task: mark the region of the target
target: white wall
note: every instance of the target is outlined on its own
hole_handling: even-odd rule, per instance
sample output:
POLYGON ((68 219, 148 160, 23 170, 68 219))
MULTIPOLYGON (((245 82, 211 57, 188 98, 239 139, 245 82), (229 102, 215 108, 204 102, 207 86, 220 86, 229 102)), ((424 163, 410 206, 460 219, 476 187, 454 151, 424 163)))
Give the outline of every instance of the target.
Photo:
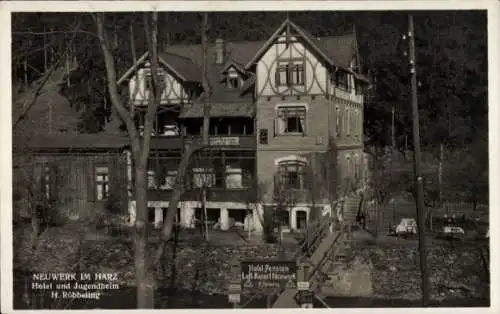
MULTIPOLYGON (((164 69, 160 69, 159 74, 165 76, 164 87, 161 98, 161 104, 173 103, 174 104, 187 100, 187 94, 181 83, 173 76, 164 69)), ((145 79, 149 70, 148 68, 140 68, 134 75, 129 82, 129 96, 135 105, 147 105, 150 93, 146 89, 146 83, 145 79)))
MULTIPOLYGON (((276 87, 275 80, 275 75, 278 62, 279 59, 300 58, 305 58, 305 86, 302 88, 304 93, 311 94, 325 94, 327 90, 327 72, 325 67, 321 63, 302 43, 294 42, 287 48, 285 43, 276 43, 270 46, 267 52, 266 51, 257 64, 257 76, 256 91, 258 96, 271 96, 288 89, 288 87, 276 87)), ((278 38, 277 42, 285 41, 285 32, 278 38)), ((291 37, 290 40, 295 41, 296 37, 291 37)))

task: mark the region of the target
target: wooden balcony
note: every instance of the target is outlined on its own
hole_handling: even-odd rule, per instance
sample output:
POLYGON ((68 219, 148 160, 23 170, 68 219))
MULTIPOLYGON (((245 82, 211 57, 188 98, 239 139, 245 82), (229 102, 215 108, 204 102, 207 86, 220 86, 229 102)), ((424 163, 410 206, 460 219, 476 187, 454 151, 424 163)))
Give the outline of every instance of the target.
POLYGON ((179 136, 152 136, 151 139, 151 149, 172 149, 176 150, 178 149, 182 149, 183 145, 183 139, 179 136))
MULTIPOLYGON (((209 144, 211 147, 222 148, 226 150, 256 150, 256 135, 218 135, 216 136, 210 136, 209 140, 209 144)), ((183 137, 179 136, 151 136, 151 149, 180 149, 183 147, 183 143, 197 142, 202 140, 201 136, 188 136, 183 137)))
MULTIPOLYGON (((212 202, 235 202, 248 203, 252 202, 256 198, 253 194, 251 188, 228 189, 224 188, 207 188, 206 200, 212 202)), ((171 198, 172 190, 148 190, 148 201, 169 201, 171 198)), ((198 188, 190 190, 184 192, 181 198, 182 201, 202 201, 203 196, 202 190, 198 188)))

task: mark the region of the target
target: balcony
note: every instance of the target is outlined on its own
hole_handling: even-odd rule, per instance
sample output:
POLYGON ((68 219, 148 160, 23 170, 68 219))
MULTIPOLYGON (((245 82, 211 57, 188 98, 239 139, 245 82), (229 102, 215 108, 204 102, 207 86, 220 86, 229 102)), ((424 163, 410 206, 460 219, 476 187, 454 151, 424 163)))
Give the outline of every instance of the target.
MULTIPOLYGON (((251 188, 228 189, 224 188, 207 188, 206 200, 213 202, 234 202, 249 203, 255 201, 255 196, 251 188)), ((150 190, 148 193, 148 201, 169 201, 171 198, 172 190, 150 190)), ((198 188, 192 189, 185 192, 184 193, 181 198, 182 201, 202 201, 203 196, 202 190, 198 188)))
POLYGON ((306 189, 301 189, 290 188, 280 191, 275 191, 274 197, 274 201, 281 203, 290 205, 300 203, 306 203, 311 201, 312 197, 310 191, 306 189))
POLYGON ((183 141, 182 137, 178 136, 152 136, 151 139, 151 149, 181 149, 183 146, 183 141))
MULTIPOLYGON (((256 139, 255 135, 218 135, 209 137, 209 145, 212 147, 223 148, 227 150, 256 150, 256 139)), ((196 136, 188 136, 151 136, 151 149, 180 149, 183 147, 183 143, 202 142, 202 137, 198 135, 196 136)))

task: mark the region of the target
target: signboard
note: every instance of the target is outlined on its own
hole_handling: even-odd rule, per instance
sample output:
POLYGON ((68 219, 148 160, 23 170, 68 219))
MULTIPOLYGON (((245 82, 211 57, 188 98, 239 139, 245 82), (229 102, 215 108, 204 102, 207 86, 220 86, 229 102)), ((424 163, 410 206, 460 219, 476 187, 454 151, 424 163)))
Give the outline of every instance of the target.
POLYGON ((265 289, 275 289, 283 287, 293 289, 297 287, 297 280, 296 276, 297 270, 297 265, 295 261, 248 261, 241 263, 241 275, 242 287, 244 291, 253 291, 265 289))
POLYGON ((297 282, 297 289, 300 291, 309 290, 310 288, 310 283, 306 281, 299 281, 301 282, 297 282))
POLYGON ((210 137, 209 140, 209 145, 212 146, 239 146, 240 144, 239 137, 210 137))
POLYGON ((241 282, 236 282, 238 283, 230 283, 229 288, 230 289, 228 289, 230 293, 240 293, 242 290, 241 286, 241 282))
POLYGON ((241 295, 239 294, 229 294, 228 296, 230 304, 231 303, 240 303, 241 299, 241 295))
POLYGON ((295 301, 296 299, 297 303, 301 305, 306 304, 312 304, 313 302, 314 296, 314 292, 310 291, 306 290, 308 291, 303 290, 305 291, 298 291, 298 292, 295 296, 295 301))

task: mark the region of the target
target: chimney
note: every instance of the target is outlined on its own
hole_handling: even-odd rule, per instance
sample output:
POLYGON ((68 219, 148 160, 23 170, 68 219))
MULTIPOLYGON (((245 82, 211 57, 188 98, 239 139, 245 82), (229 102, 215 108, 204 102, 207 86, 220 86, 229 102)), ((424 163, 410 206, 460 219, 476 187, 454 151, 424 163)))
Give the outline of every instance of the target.
POLYGON ((219 38, 218 37, 215 41, 215 60, 216 64, 223 64, 225 60, 224 61, 225 53, 225 44, 223 39, 219 38))

